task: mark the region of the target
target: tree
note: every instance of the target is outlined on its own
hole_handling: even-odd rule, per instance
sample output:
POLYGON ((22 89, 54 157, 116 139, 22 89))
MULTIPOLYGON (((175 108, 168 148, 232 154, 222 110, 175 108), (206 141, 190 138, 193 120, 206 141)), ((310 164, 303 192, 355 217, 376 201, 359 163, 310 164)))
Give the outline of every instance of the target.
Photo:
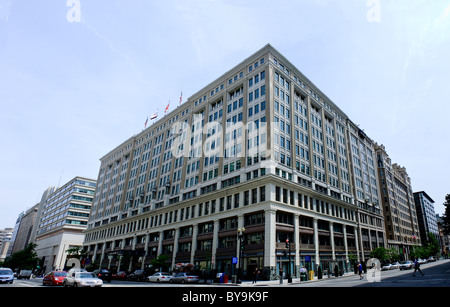
POLYGON ((166 255, 162 254, 156 258, 151 261, 152 266, 157 270, 166 266, 167 266, 166 262, 168 258, 166 255))
POLYGON ((39 259, 35 250, 37 244, 29 243, 26 248, 21 251, 12 254, 9 258, 5 260, 4 265, 14 270, 18 271, 24 269, 32 270, 36 268, 38 264, 39 259))
POLYGON ((445 203, 443 204, 445 207, 445 211, 443 215, 443 222, 442 226, 444 234, 449 235, 450 235, 450 194, 447 194, 445 198, 445 203))
POLYGON ((373 258, 375 258, 381 261, 382 262, 386 261, 388 258, 388 254, 386 248, 382 247, 380 247, 373 249, 370 253, 370 257, 373 258))
POLYGON ((399 251, 394 248, 392 248, 388 250, 387 249, 386 254, 388 259, 392 262, 394 262, 399 261, 400 257, 399 251))
POLYGON ((426 247, 428 252, 428 257, 431 256, 435 256, 439 254, 440 252, 440 244, 436 237, 433 233, 429 232, 428 235, 428 240, 429 242, 426 247))

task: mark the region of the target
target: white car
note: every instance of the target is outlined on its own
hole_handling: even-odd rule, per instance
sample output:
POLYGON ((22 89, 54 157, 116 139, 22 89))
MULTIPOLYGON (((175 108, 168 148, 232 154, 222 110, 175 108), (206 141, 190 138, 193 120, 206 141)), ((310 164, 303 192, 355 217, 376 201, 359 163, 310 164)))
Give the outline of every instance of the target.
POLYGON ((392 268, 392 264, 388 263, 389 264, 384 264, 386 265, 382 266, 381 270, 383 271, 387 270, 391 270, 392 268))
POLYGON ((70 286, 77 287, 100 287, 103 285, 103 281, 95 276, 91 273, 87 272, 75 272, 71 274, 64 278, 63 282, 63 286, 66 287, 70 286))
POLYGON ((170 282, 171 278, 172 280, 172 275, 166 272, 158 272, 148 277, 148 281, 151 282, 170 282))

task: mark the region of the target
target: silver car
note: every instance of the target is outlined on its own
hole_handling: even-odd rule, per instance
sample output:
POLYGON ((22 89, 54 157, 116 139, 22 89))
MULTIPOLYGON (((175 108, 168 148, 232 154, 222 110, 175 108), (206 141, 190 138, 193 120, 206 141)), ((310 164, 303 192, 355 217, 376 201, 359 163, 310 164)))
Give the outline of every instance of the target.
POLYGON ((75 272, 71 274, 69 274, 64 278, 63 282, 63 286, 66 287, 70 286, 77 287, 100 287, 103 285, 103 281, 91 273, 87 272, 75 272))
POLYGON ((399 265, 400 270, 405 270, 414 268, 413 267, 413 263, 410 261, 404 261, 400 262, 400 267, 399 265))
POLYGON ((199 278, 198 276, 182 272, 184 273, 179 273, 173 277, 172 278, 170 281, 170 283, 195 283, 199 282, 199 278))
POLYGON ((12 284, 14 280, 14 275, 13 271, 9 268, 1 268, 0 266, 0 283, 8 283, 12 284))
POLYGON ((151 282, 170 282, 173 276, 166 272, 158 272, 148 277, 148 281, 151 282))

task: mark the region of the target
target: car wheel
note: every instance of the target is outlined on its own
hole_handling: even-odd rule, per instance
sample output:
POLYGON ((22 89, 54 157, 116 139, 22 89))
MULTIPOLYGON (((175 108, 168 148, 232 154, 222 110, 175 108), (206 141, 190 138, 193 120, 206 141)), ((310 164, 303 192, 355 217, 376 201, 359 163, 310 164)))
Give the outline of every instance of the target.
POLYGON ((173 284, 173 280, 172 279, 168 282, 172 284, 173 284))
POLYGON ((182 278, 181 283, 184 284, 185 282, 184 278, 183 280, 182 278))

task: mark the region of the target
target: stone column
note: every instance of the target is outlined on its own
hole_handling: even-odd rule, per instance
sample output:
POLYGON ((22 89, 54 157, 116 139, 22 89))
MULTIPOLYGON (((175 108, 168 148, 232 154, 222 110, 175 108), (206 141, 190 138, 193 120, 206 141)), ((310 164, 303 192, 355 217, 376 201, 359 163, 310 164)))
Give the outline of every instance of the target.
POLYGON ((264 254, 264 268, 269 270, 270 274, 269 278, 272 280, 276 279, 276 211, 272 209, 265 209, 265 231, 264 254))
POLYGON ((316 218, 315 217, 313 221, 314 229, 314 236, 315 254, 315 264, 317 267, 320 263, 319 248, 319 242, 318 223, 318 219, 316 218))

